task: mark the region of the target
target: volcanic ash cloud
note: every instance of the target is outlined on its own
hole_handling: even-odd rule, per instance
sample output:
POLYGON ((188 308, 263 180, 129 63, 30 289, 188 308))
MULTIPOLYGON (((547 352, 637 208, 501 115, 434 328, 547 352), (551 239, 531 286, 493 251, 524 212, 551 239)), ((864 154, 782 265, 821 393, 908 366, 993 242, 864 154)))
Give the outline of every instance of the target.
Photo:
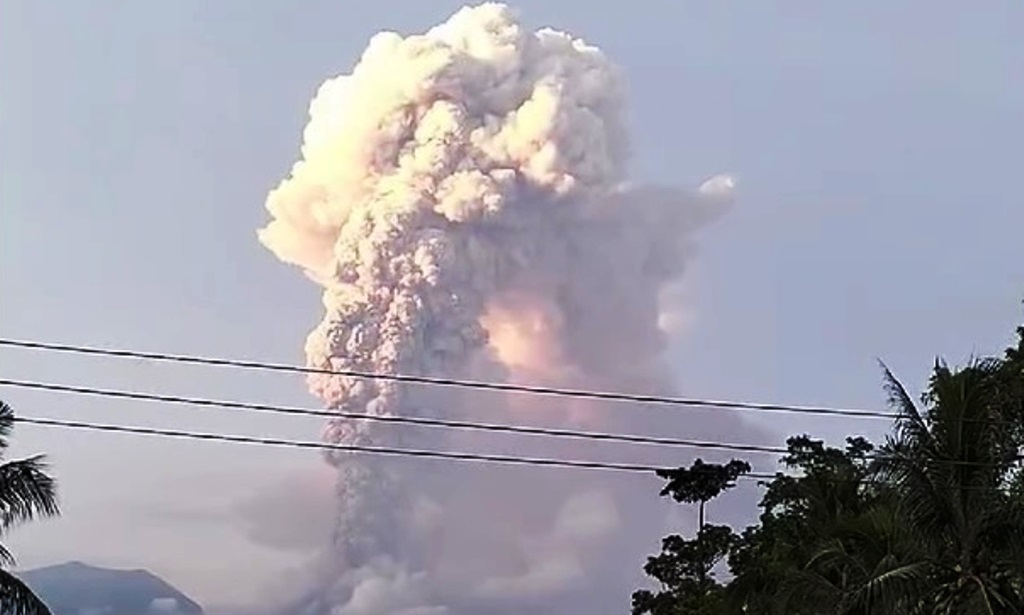
MULTIPOLYGON (((665 389, 660 357, 666 341, 664 296, 679 279, 691 254, 693 232, 723 212, 731 202, 732 180, 717 176, 695 191, 633 186, 626 181, 627 144, 621 78, 600 50, 560 31, 523 29, 512 10, 497 3, 463 9, 427 33, 405 37, 387 31, 374 36, 352 72, 324 81, 311 103, 299 161, 266 201, 272 219, 258 239, 282 261, 299 267, 323 289, 324 318, 306 339, 307 364, 313 367, 403 374, 474 375, 579 385, 665 389)), ((433 567, 432 550, 414 537, 430 514, 430 481, 412 487, 400 468, 339 453, 327 456, 338 472, 338 510, 332 573, 346 580, 317 598, 342 613, 451 612, 458 601, 433 567)), ((309 377, 309 388, 331 409, 375 415, 459 414, 458 396, 402 387, 393 383, 320 375, 309 377)), ((338 418, 327 423, 325 440, 343 444, 404 445, 410 441, 376 423, 338 418)), ((536 556, 555 578, 579 576, 576 560, 553 553, 536 556)), ((516 584, 492 579, 464 591, 481 601, 516 584)), ((574 424, 574 413, 539 419, 574 424)), ((575 505, 565 500, 552 507, 556 516, 575 505)), ((513 403, 494 405, 518 418, 513 403)))

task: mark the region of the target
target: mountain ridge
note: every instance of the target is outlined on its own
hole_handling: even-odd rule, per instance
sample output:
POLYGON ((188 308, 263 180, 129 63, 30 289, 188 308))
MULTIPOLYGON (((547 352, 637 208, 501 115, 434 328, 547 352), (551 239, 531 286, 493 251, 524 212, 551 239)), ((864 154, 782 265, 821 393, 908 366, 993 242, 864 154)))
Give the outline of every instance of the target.
POLYGON ((43 567, 21 572, 17 575, 48 604, 54 615, 135 615, 164 613, 170 615, 204 615, 203 608, 185 594, 154 574, 142 569, 130 570, 98 567, 76 561, 43 567))

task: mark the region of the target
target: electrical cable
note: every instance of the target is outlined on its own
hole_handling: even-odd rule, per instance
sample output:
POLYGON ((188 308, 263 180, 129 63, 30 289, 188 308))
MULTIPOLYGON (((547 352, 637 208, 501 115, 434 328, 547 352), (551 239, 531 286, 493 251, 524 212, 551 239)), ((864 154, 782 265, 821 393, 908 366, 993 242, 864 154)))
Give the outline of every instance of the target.
MULTIPOLYGON (((549 467, 633 473, 653 473, 674 468, 650 465, 547 458, 539 458, 390 447, 349 445, 263 437, 259 437, 103 423, 20 416, 14 418, 14 422, 47 427, 172 438, 224 443, 248 444, 286 448, 340 451, 361 454, 512 465, 549 467)), ((784 477, 796 479, 805 477, 777 473, 749 472, 738 477, 747 480, 773 480, 784 477)), ((847 480, 859 484, 885 484, 880 481, 867 478, 847 480)), ((986 491, 989 489, 963 485, 962 491, 986 491)), ((830 481, 844 480, 830 477, 830 481)))
MULTIPOLYGON (((787 448, 750 444, 740 444, 585 431, 497 424, 492 424, 403 416, 380 416, 274 405, 155 394, 5 379, 0 379, 0 386, 119 399, 230 409, 356 420, 467 430, 487 431, 551 437, 609 441, 714 450, 723 450, 784 455, 789 452, 787 448)), ((991 463, 963 460, 949 460, 944 462, 949 465, 992 467, 991 463)), ((875 454, 866 455, 865 459, 880 460, 893 459, 891 455, 875 454)), ((1019 461, 1024 457, 1017 455, 1011 461, 1019 461)))
POLYGON ((137 359, 199 365, 263 370, 286 373, 327 375, 444 387, 506 392, 607 401, 683 407, 712 407, 725 409, 824 415, 893 420, 899 417, 897 413, 857 409, 689 398, 541 386, 525 385, 400 374, 386 374, 356 370, 334 370, 258 361, 140 351, 0 338, 0 346, 74 354, 137 359))
POLYGON ((194 406, 262 412, 336 419, 341 418, 359 421, 387 423, 475 431, 482 431, 541 436, 675 447, 783 454, 787 452, 785 448, 762 445, 728 443, 661 437, 499 424, 409 416, 377 415, 256 403, 144 393, 140 392, 65 385, 31 381, 0 379, 0 386, 120 399, 194 406))

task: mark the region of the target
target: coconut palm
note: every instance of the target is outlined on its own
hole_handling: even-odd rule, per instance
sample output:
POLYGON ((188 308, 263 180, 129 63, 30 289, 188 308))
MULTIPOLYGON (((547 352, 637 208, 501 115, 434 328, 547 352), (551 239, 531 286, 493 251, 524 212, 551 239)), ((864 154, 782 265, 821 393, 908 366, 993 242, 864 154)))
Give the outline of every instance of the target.
MULTIPOLYGON (((0 401, 0 474, 0 536, 4 536, 12 528, 37 518, 54 516, 59 513, 54 479, 47 474, 44 456, 36 456, 20 460, 2 461, 8 448, 8 440, 15 422, 14 412, 7 403, 0 401)), ((23 582, 6 569, 16 563, 13 554, 0 543, 0 613, 7 615, 50 615, 50 610, 23 582)))
POLYGON ((887 498, 875 500, 870 509, 853 517, 836 521, 831 525, 829 538, 820 542, 817 549, 804 566, 790 572, 780 584, 779 603, 781 613, 793 612, 792 603, 803 607, 801 612, 843 615, 870 615, 878 613, 914 613, 918 594, 927 581, 928 563, 915 549, 916 543, 902 523, 896 503, 887 498))
POLYGON ((921 411, 889 369, 884 370, 889 400, 900 416, 895 434, 889 438, 876 464, 879 477, 896 485, 902 513, 925 557, 922 563, 928 567, 928 582, 917 597, 918 610, 931 614, 977 613, 990 615, 1020 613, 1024 599, 1020 584, 1024 569, 1024 503, 1011 496, 1006 484, 1019 465, 1019 453, 1001 376, 1004 365, 998 361, 980 361, 956 371, 937 363, 921 411))

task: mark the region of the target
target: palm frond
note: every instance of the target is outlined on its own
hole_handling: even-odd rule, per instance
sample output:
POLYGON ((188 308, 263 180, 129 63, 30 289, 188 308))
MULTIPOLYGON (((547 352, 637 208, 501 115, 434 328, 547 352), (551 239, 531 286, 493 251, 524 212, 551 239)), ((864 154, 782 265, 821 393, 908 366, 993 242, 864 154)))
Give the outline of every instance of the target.
POLYGON ((0 456, 8 447, 8 438, 11 434, 13 430, 15 421, 14 420, 15 415, 12 407, 4 401, 0 400, 0 456))
POLYGON ((0 465, 0 532, 4 532, 14 526, 39 517, 51 517, 60 514, 56 490, 56 481, 48 474, 44 456, 39 456, 8 462, 0 465))
POLYGON ((777 592, 775 599, 777 613, 789 613, 800 609, 801 605, 817 604, 822 605, 838 605, 842 601, 843 595, 842 591, 829 580, 816 572, 805 570, 795 570, 789 572, 777 592))
POLYGON ((929 563, 922 561, 905 564, 892 568, 873 576, 851 597, 851 602, 864 607, 864 612, 870 613, 877 612, 895 613, 903 611, 918 601, 921 591, 927 585, 929 573, 929 563))
POLYGON ((16 560, 13 554, 4 544, 0 544, 0 567, 12 567, 16 565, 16 560))
POLYGON ((883 371, 883 387, 887 396, 888 405, 898 413, 896 421, 896 439, 915 448, 924 447, 934 447, 934 442, 926 418, 921 412, 904 386, 884 362, 878 361, 883 371))
POLYGON ((805 566, 806 570, 828 575, 833 573, 847 578, 856 577, 863 578, 867 573, 862 559, 850 553, 841 539, 831 538, 822 542, 817 552, 813 553, 805 566))
POLYGON ((923 418, 918 409, 916 404, 903 385, 891 370, 883 361, 879 360, 879 364, 883 372, 883 388, 887 396, 887 400, 890 407, 898 411, 901 417, 905 417, 915 421, 923 423, 923 418))
POLYGON ((51 615, 51 611, 43 601, 37 596, 32 591, 25 583, 9 572, 0 569, 0 613, 7 615, 51 615))

